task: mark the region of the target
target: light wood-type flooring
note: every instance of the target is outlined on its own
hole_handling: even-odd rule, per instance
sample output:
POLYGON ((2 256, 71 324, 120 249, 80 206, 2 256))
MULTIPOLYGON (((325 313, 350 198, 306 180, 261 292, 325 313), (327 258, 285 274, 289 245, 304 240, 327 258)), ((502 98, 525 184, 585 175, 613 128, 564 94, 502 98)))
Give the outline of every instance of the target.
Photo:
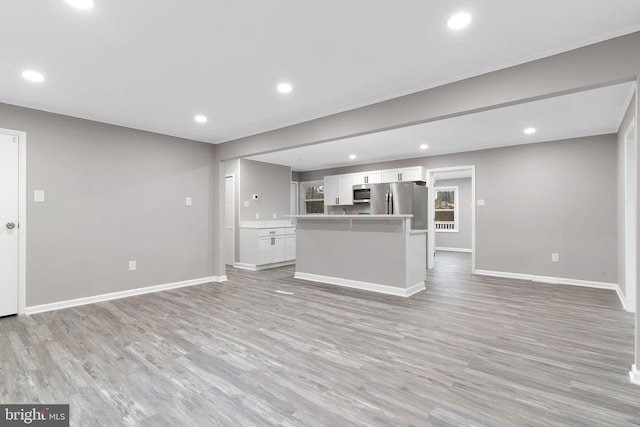
POLYGON ((229 268, 229 282, 196 286, 29 316, 0 318, 0 399, 2 403, 69 403, 73 426, 211 426, 218 425, 241 426, 481 426, 619 426, 640 424, 640 387, 629 384, 628 372, 633 362, 634 316, 623 311, 613 291, 469 275, 469 255, 439 252, 435 269, 429 276, 427 290, 407 299, 294 280, 292 266, 254 273, 229 268))

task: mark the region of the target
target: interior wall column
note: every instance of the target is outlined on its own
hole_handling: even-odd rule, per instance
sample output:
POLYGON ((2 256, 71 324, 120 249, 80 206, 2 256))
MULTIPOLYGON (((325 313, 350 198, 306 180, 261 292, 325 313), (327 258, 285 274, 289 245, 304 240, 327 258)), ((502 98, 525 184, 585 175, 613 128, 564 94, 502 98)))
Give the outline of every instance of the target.
POLYGON ((217 277, 221 280, 226 280, 225 263, 225 232, 224 228, 225 222, 225 164, 214 155, 211 170, 211 186, 212 190, 210 212, 211 236, 211 252, 210 256, 212 275, 217 277))
MULTIPOLYGON (((636 283, 636 301, 635 324, 635 354, 634 363, 630 372, 630 376, 631 382, 640 385, 640 289, 636 283)), ((636 89, 635 104, 636 142, 636 147, 640 147, 640 131, 637 130, 640 128, 640 97, 638 93, 638 85, 636 89)), ((636 233, 637 237, 636 242, 636 252, 637 256, 636 265, 636 282, 640 277, 640 215, 638 215, 636 233)), ((640 193, 640 172, 637 175, 637 191, 640 193)), ((640 194, 637 196, 637 212, 640 212, 640 194)), ((640 154, 636 158, 638 171, 640 171, 640 154)), ((636 78, 636 85, 640 84, 640 69, 636 78)))

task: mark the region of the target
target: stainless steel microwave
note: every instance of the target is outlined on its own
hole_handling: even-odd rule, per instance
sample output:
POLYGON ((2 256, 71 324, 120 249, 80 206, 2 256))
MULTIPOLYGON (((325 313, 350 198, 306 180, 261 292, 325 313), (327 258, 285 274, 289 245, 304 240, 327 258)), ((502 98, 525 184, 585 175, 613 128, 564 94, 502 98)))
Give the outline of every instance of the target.
POLYGON ((353 203, 369 203, 371 195, 371 184, 360 184, 353 186, 353 203))

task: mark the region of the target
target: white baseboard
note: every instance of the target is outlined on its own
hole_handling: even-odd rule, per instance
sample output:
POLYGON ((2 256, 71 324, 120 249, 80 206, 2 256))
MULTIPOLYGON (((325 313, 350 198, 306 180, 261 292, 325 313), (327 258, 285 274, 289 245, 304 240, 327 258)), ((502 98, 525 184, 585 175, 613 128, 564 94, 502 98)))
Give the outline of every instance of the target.
POLYGON ((425 289, 425 284, 424 281, 406 288, 402 288, 385 285, 334 277, 300 272, 295 272, 294 278, 346 287, 403 297, 409 297, 425 289))
POLYGON ((634 365, 633 363, 631 371, 629 373, 630 378, 630 382, 633 384, 640 385, 640 372, 637 368, 635 363, 634 365))
POLYGON ((213 282, 221 282, 227 280, 226 274, 222 276, 213 276, 171 283, 152 286, 98 295, 70 300, 56 302, 52 303, 26 307, 25 314, 34 314, 85 305, 133 296, 190 286, 198 285, 213 282))
POLYGON ((619 285, 614 283, 603 282, 575 279, 563 278, 516 273, 484 270, 476 270, 474 274, 487 276, 527 280, 543 283, 569 285, 602 289, 615 290, 623 307, 626 309, 626 304, 624 296, 619 285))
POLYGON ((253 271, 258 271, 267 269, 295 264, 295 260, 291 260, 293 261, 288 261, 263 265, 259 265, 251 264, 246 263, 234 262, 233 267, 235 268, 248 270, 253 271))
POLYGON ((435 249, 437 251, 444 251, 455 252, 472 253, 472 249, 460 248, 444 247, 440 247, 436 246, 435 249))

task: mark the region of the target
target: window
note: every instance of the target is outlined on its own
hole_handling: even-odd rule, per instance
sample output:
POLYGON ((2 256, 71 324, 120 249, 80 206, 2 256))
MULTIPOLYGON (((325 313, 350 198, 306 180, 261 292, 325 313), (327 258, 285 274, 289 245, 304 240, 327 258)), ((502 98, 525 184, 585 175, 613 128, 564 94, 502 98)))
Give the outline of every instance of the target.
POLYGON ((458 186, 453 187, 436 187, 435 216, 435 230, 438 232, 458 232, 458 186))
POLYGON ((300 214, 320 214, 324 213, 324 181, 320 180, 318 181, 300 182, 300 196, 301 203, 300 214))

